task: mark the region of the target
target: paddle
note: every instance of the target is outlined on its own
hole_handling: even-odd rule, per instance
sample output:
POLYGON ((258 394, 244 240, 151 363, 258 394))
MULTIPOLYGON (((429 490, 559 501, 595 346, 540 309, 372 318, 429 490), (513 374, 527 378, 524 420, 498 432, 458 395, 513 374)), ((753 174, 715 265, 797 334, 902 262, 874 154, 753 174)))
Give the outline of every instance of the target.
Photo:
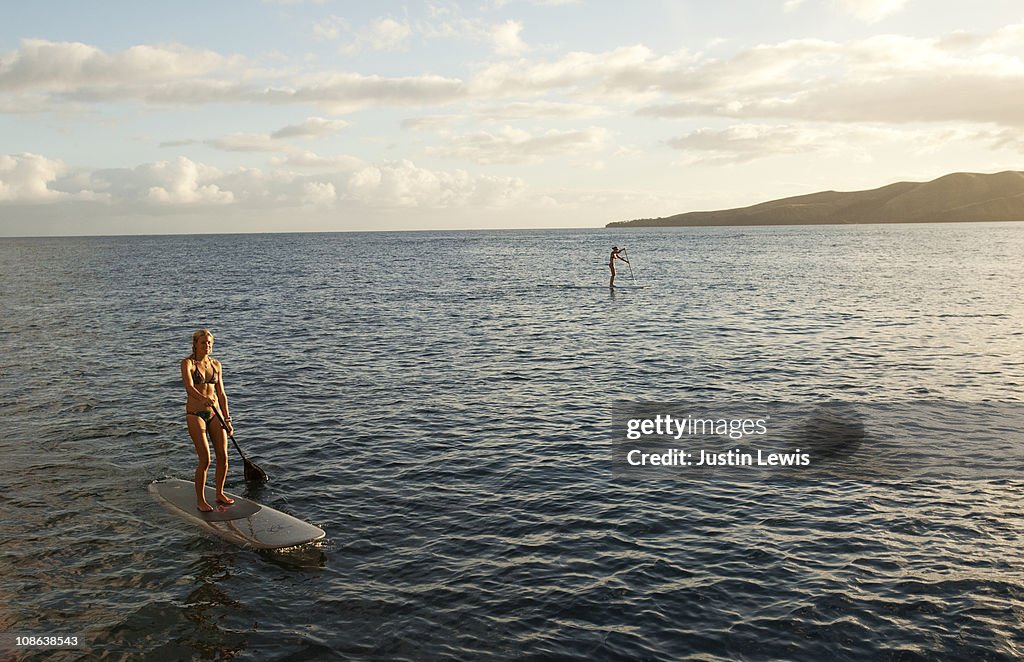
POLYGON ((632 280, 635 284, 636 281, 633 272, 630 261, 629 260, 628 255, 625 248, 623 248, 622 251, 625 256, 626 261, 630 271, 632 280))
MULTIPOLYGON (((242 459, 244 464, 244 473, 246 480, 253 481, 260 481, 265 482, 269 480, 268 476, 262 469, 247 458, 232 434, 228 433, 229 438, 230 438, 242 459)), ((224 429, 226 433, 228 428, 225 420, 217 407, 213 407, 213 411, 224 429)))

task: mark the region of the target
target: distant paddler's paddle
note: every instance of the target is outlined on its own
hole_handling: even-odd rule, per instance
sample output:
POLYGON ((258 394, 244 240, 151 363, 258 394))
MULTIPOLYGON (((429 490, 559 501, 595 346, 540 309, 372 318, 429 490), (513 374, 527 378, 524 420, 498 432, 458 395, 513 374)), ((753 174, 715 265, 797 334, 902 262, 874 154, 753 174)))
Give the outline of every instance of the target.
MULTIPOLYGON (((247 458, 232 434, 228 433, 229 438, 230 438, 242 459, 244 464, 244 473, 246 480, 264 482, 269 481, 269 477, 262 469, 247 458)), ((215 414, 225 431, 229 431, 225 420, 216 405, 213 409, 215 414)))
POLYGON ((635 284, 636 281, 633 272, 630 261, 629 262, 628 254, 625 248, 623 248, 622 251, 625 255, 626 261, 630 271, 632 280, 635 284))

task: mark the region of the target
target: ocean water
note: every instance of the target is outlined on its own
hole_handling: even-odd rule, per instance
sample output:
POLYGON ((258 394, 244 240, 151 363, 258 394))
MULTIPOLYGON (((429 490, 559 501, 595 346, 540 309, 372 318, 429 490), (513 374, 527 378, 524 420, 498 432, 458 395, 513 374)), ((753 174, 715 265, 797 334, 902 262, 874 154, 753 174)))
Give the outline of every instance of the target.
POLYGON ((1024 446, 1013 420, 986 420, 988 403, 1014 413, 1023 404, 1024 368, 1024 224, 940 225, 0 239, 0 628, 12 659, 701 659, 1018 659, 1024 655, 1023 478, 979 472, 954 479, 899 469, 880 475, 842 474, 794 480, 745 480, 726 475, 691 480, 664 473, 624 475, 614 467, 613 409, 625 403, 786 401, 811 408, 822 402, 895 411, 942 402, 975 414, 938 419, 926 432, 864 422, 869 434, 906 449, 960 448, 996 435, 1009 461, 1019 462, 1024 446), (146 491, 153 479, 191 476, 194 467, 178 367, 198 326, 213 329, 240 444, 272 478, 265 486, 246 486, 233 450, 228 489, 312 522, 328 531, 324 544, 283 553, 260 553, 215 539, 165 512, 146 491), (13 635, 76 635, 83 645, 74 651, 11 649, 13 635), (617 290, 607 288, 607 257, 611 244, 626 245, 633 269, 620 265, 617 290))

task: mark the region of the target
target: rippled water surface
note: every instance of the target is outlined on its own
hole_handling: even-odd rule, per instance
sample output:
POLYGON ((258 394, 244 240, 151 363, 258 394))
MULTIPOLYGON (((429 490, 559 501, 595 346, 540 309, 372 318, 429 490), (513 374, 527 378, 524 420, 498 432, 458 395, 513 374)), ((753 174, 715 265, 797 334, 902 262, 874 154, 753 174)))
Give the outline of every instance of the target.
MULTIPOLYGON (((30 239, 0 239, 0 630, 12 634, 77 634, 89 649, 15 654, 17 659, 405 659, 547 657, 590 659, 1017 659, 1024 655, 1024 573, 1020 568, 1024 478, 941 480, 915 475, 774 481, 700 480, 614 475, 612 464, 612 409, 618 402, 766 399, 875 405, 904 401, 1021 403, 1024 380, 1024 224, 952 225, 30 239), (237 548, 167 514, 146 492, 152 479, 191 476, 195 457, 185 427, 178 363, 201 325, 213 329, 241 445, 273 478, 264 487, 246 487, 235 455, 228 489, 311 521, 329 533, 322 547, 272 554, 237 548), (620 268, 618 291, 608 290, 606 261, 611 244, 627 245, 635 273, 620 268)), ((933 431, 947 441, 964 431, 951 419, 933 431)))

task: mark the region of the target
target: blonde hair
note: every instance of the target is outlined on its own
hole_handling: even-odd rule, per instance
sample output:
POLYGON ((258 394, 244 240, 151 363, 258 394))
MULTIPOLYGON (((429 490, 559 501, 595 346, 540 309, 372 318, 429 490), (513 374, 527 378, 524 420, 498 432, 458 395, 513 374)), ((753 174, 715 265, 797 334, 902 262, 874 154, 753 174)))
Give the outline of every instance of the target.
POLYGON ((196 348, 199 339, 203 337, 208 336, 212 341, 214 337, 210 329, 202 328, 195 331, 192 335, 192 352, 189 358, 195 360, 196 348))

